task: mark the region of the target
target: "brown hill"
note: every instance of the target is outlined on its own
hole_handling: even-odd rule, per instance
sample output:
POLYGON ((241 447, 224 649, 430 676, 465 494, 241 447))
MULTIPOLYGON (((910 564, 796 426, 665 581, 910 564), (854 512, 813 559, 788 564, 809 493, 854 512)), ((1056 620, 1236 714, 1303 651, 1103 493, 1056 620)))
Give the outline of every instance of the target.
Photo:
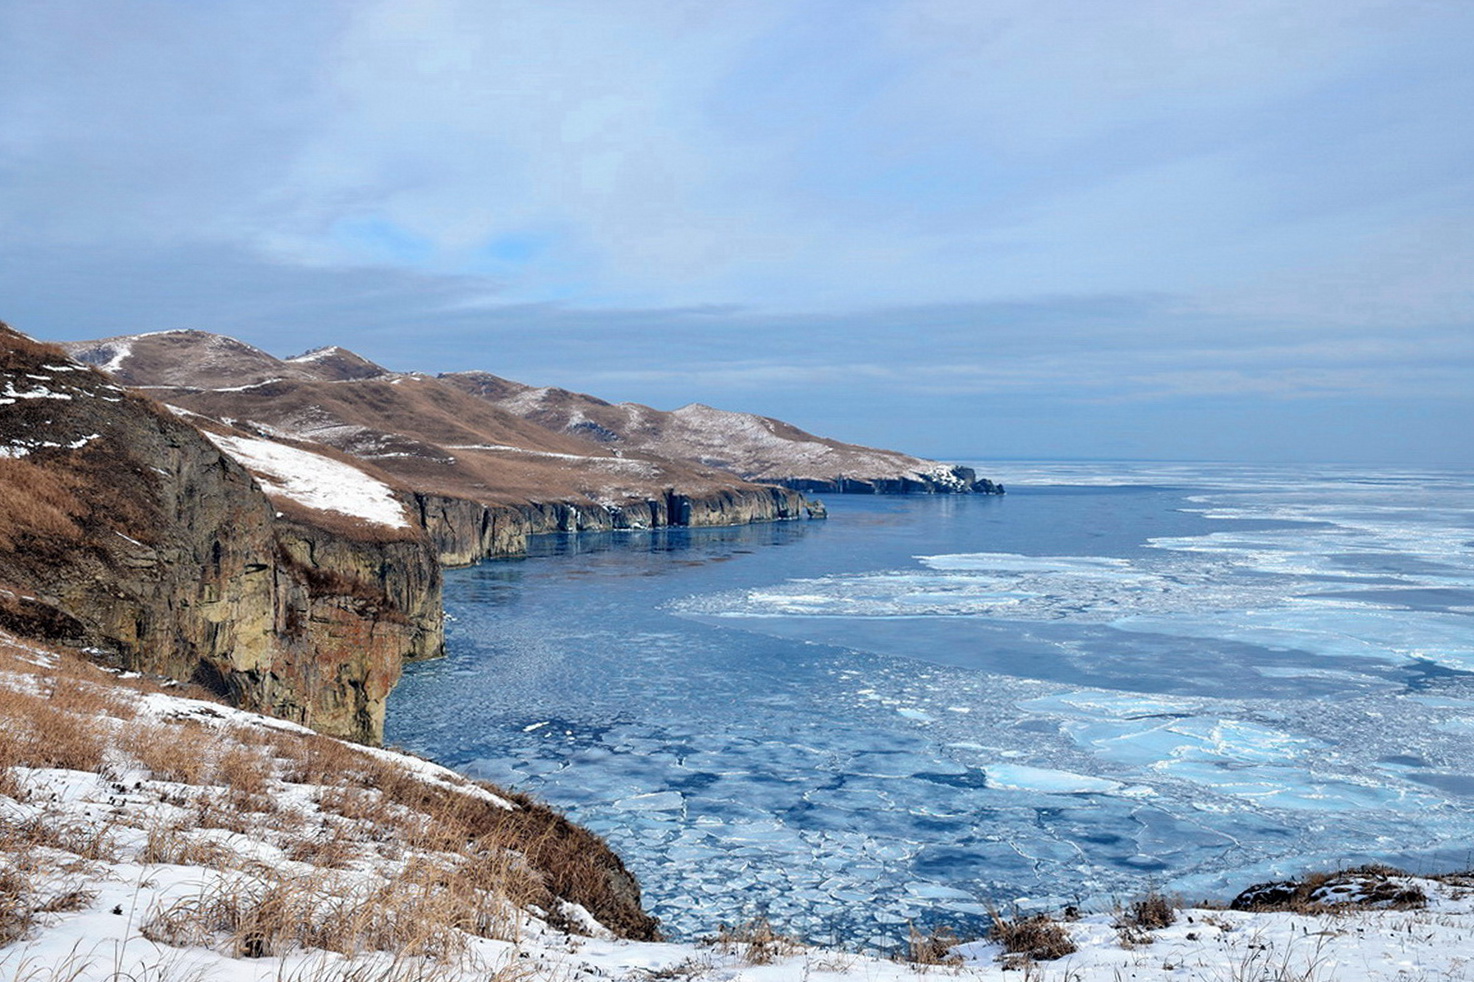
MULTIPOLYGON (((440 575, 427 542, 391 495, 381 502, 386 519, 367 522, 342 513, 336 530, 310 520, 325 513, 307 506, 290 516, 274 506, 248 472, 196 429, 153 401, 128 392, 63 353, 0 325, 0 628, 95 648, 126 668, 200 682, 240 704, 308 723, 328 732, 373 741, 381 734, 384 702, 405 658, 438 654, 441 648, 440 575)), ((362 489, 376 486, 367 475, 338 463, 362 489)))
POLYGON ((133 336, 68 344, 70 352, 211 425, 233 427, 253 437, 292 446, 331 448, 402 492, 439 546, 446 562, 467 562, 484 555, 520 551, 528 533, 589 528, 642 528, 674 524, 709 525, 799 516, 804 501, 791 491, 753 484, 718 468, 610 447, 578 434, 554 431, 431 376, 390 373, 342 349, 325 349, 284 361, 228 338, 193 331, 133 336))
POLYGON ((778 483, 808 491, 870 492, 996 492, 1002 489, 988 480, 979 481, 972 470, 893 451, 865 447, 816 436, 779 419, 691 404, 670 412, 635 403, 612 404, 598 398, 553 387, 532 387, 480 371, 440 375, 440 379, 497 407, 557 431, 586 437, 611 447, 700 462, 754 481, 778 483))

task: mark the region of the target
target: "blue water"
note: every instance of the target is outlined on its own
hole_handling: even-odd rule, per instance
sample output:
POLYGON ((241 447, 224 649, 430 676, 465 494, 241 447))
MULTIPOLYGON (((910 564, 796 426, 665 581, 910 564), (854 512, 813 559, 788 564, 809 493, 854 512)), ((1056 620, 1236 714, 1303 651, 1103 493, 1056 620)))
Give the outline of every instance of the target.
POLYGON ((412 667, 390 702, 388 739, 475 775, 533 792, 604 835, 640 877, 650 906, 677 937, 760 913, 812 939, 884 946, 905 935, 905 921, 967 923, 993 905, 1052 905, 1129 896, 1150 884, 1204 898, 1309 866, 1380 860, 1426 870, 1470 865, 1474 823, 1474 475, 1185 465, 1023 464, 982 468, 1011 488, 1007 497, 829 497, 830 521, 540 538, 529 558, 488 563, 447 575, 448 658, 412 667))

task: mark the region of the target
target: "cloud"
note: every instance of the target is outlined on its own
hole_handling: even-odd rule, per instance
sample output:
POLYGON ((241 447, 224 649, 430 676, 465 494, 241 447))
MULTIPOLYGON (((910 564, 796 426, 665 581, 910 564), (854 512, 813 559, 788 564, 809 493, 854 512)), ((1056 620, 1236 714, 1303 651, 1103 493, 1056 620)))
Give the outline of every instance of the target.
POLYGON ((1474 222, 1474 70, 1466 59, 1474 6, 1430 0, 1220 0, 1091 4, 1076 0, 755 0, 734 5, 692 0, 372 0, 305 5, 269 0, 189 4, 20 0, 0 6, 0 30, 10 41, 0 72, 0 285, 17 326, 58 338, 187 325, 236 333, 276 351, 341 342, 400 367, 477 367, 649 401, 735 400, 752 409, 809 411, 803 395, 883 429, 921 404, 997 412, 990 392, 1076 414, 1115 404, 1166 416, 1192 401, 1464 400, 1474 222))

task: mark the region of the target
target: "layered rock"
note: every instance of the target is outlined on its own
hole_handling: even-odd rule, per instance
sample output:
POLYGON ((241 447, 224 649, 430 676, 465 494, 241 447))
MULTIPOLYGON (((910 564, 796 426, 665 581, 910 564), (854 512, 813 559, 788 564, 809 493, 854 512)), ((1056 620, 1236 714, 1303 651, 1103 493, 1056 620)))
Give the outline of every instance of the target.
POLYGON ((445 566, 469 565, 482 558, 518 556, 526 552, 529 535, 569 532, 652 529, 673 526, 710 527, 794 519, 804 517, 824 518, 823 506, 792 489, 772 486, 723 490, 694 496, 668 489, 663 495, 618 506, 568 503, 485 504, 464 498, 419 492, 413 495, 420 521, 445 566))
POLYGON ((403 659, 438 654, 442 648, 439 567, 419 530, 353 525, 330 529, 281 512, 246 471, 192 426, 51 348, 0 326, 0 616, 11 629, 90 647, 125 668, 200 682, 246 706, 305 723, 327 733, 375 743, 381 737, 385 698, 397 679, 403 659))

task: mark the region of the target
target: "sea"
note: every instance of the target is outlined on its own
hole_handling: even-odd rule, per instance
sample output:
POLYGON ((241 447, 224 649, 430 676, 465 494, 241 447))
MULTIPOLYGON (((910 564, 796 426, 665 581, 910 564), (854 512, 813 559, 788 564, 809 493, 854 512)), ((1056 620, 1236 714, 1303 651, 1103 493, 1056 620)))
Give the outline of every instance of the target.
POLYGON ((646 903, 672 938, 696 938, 756 917, 815 942, 886 951, 904 940, 911 924, 974 929, 992 912, 1125 903, 1149 890, 1223 902, 1255 881, 1375 861, 1425 873, 1474 867, 1474 472, 1143 462, 982 462, 977 471, 1007 485, 1007 496, 826 496, 828 521, 537 537, 526 556, 447 573, 448 657, 411 666, 389 704, 387 740, 473 775, 532 793, 603 835, 642 882, 646 903))

